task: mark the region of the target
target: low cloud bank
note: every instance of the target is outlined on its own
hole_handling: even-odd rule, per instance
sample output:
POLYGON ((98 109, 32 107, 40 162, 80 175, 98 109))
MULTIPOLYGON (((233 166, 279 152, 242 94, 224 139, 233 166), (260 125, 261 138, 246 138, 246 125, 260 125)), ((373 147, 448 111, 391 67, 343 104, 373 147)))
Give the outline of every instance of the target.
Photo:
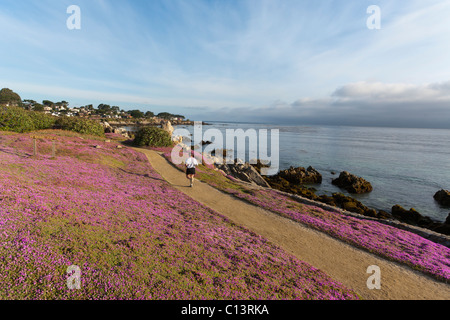
POLYGON ((401 84, 389 84, 378 82, 358 82, 345 85, 335 90, 329 97, 322 99, 300 99, 290 103, 282 101, 276 101, 267 106, 235 109, 220 108, 213 111, 205 108, 192 114, 192 118, 207 120, 240 121, 277 123, 284 124, 311 124, 334 125, 381 126, 429 128, 443 128, 450 129, 450 81, 448 82, 421 85, 401 84))

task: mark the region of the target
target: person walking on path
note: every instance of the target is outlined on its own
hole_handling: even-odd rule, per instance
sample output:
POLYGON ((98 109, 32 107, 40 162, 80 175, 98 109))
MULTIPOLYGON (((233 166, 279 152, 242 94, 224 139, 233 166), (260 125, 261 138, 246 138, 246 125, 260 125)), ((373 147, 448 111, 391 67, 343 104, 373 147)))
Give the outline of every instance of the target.
POLYGON ((190 187, 193 187, 195 174, 196 174, 196 170, 195 167, 199 165, 197 160, 196 160, 194 156, 194 152, 192 150, 190 157, 185 161, 186 173, 186 178, 190 180, 190 187))

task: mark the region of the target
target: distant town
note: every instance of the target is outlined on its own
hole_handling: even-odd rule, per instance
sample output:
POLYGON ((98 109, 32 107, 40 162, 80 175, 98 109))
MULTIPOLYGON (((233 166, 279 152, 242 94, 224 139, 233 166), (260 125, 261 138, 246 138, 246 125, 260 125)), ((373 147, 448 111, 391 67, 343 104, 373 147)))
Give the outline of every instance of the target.
POLYGON ((149 119, 158 120, 160 119, 174 121, 184 121, 185 117, 182 115, 176 115, 166 112, 160 113, 155 115, 153 112, 149 111, 144 112, 137 109, 126 111, 117 106, 111 106, 107 104, 101 104, 96 108, 91 104, 78 107, 70 107, 68 102, 64 101, 58 102, 53 102, 45 99, 41 104, 31 100, 24 100, 22 103, 22 107, 28 110, 39 111, 56 116, 81 117, 88 117, 94 119, 109 119, 113 120, 116 119, 149 119))
POLYGON ((173 123, 190 123, 191 121, 185 119, 185 116, 163 112, 155 114, 151 111, 144 112, 138 109, 130 110, 126 111, 118 106, 113 106, 106 104, 99 104, 96 108, 91 104, 78 107, 71 107, 67 101, 54 102, 49 100, 44 100, 40 103, 34 100, 28 99, 22 100, 18 94, 7 88, 0 89, 0 104, 9 107, 21 107, 27 110, 41 112, 57 117, 67 116, 68 117, 82 117, 99 120, 104 119, 110 121, 135 120, 158 123, 162 121, 170 121, 173 123))

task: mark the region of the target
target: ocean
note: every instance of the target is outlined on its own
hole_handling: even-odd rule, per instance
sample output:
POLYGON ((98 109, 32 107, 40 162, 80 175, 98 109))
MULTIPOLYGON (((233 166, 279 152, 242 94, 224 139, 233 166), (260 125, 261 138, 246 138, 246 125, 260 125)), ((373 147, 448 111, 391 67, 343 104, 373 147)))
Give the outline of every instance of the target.
MULTIPOLYGON (((209 129, 218 129, 225 138, 226 129, 241 129, 245 132, 253 128, 257 133, 262 129, 267 129, 270 149, 270 132, 276 128, 279 132, 278 150, 279 154, 279 170, 291 167, 305 167, 312 166, 323 175, 323 183, 314 186, 317 195, 339 192, 349 195, 346 191, 332 185, 331 181, 338 176, 341 171, 347 171, 365 179, 373 185, 373 192, 361 195, 350 195, 369 207, 390 212, 393 205, 398 204, 407 209, 414 208, 422 214, 438 221, 444 221, 450 211, 450 208, 441 207, 432 197, 440 189, 450 189, 450 130, 442 129, 416 129, 336 126, 319 126, 309 125, 305 126, 222 122, 207 122, 211 124, 202 127, 203 132, 209 129)), ((192 126, 176 126, 190 132, 194 132, 192 126)), ((227 145, 224 137, 223 145, 228 149, 236 149, 227 145)), ((249 161, 251 157, 247 153, 245 161, 249 161)), ((202 140, 197 139, 193 144, 197 144, 202 140)))

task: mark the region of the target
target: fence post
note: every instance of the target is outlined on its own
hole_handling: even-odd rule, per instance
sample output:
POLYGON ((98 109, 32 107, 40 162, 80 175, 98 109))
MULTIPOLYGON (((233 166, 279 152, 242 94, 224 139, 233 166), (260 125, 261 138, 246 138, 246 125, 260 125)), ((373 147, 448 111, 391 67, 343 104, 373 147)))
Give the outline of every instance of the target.
POLYGON ((37 156, 37 139, 34 135, 33 138, 33 156, 37 156))
POLYGON ((56 150, 55 141, 56 140, 52 139, 52 158, 55 158, 56 150))

